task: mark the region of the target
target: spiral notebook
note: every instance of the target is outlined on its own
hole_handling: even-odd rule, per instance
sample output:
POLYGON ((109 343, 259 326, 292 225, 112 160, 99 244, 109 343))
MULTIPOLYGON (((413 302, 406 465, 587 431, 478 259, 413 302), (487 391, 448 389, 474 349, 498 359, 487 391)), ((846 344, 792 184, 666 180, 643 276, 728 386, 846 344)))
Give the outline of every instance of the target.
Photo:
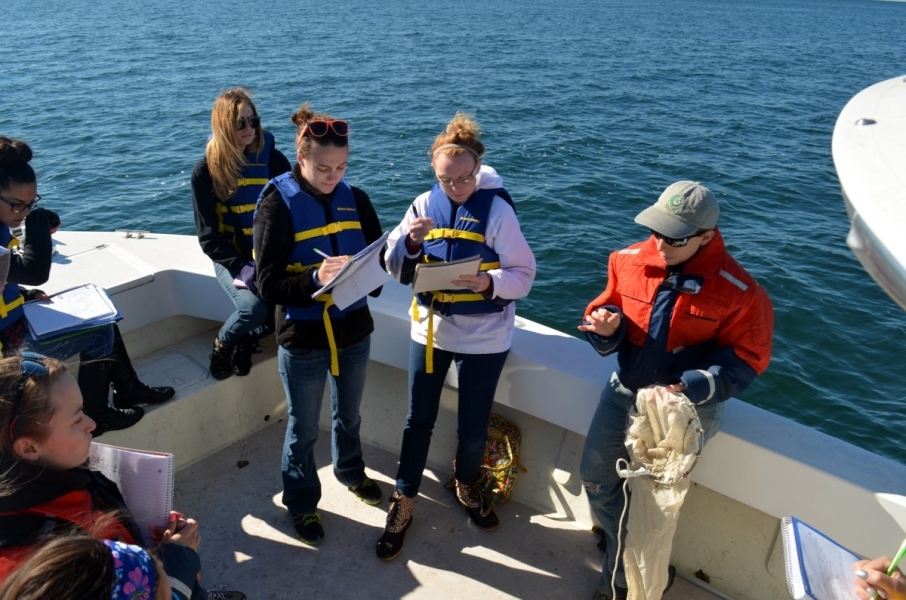
POLYGON ((174 469, 174 458, 172 454, 154 452, 125 448, 92 442, 89 455, 89 468, 100 472, 117 484, 128 508, 141 530, 143 535, 147 536, 152 525, 166 528, 173 503, 174 469))
POLYGON ((852 564, 861 558, 824 534, 794 517, 785 517, 780 520, 789 592, 794 599, 834 600, 853 597, 854 579, 852 564))

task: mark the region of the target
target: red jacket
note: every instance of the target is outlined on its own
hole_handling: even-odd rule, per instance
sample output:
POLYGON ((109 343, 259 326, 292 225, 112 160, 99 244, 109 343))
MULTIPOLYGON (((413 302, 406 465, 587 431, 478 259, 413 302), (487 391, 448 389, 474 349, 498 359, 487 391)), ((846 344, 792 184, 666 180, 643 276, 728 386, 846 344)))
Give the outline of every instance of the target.
MULTIPOLYGON (((74 526, 87 530, 96 538, 120 540, 130 544, 144 544, 142 536, 129 513, 115 484, 99 473, 83 469, 60 471, 39 468, 19 463, 14 467, 15 471, 0 471, 12 476, 12 493, 0 498, 0 583, 18 566, 26 560, 42 537, 59 530, 74 526), (97 522, 110 513, 114 513, 115 519, 107 519, 103 529, 97 530, 97 522)), ((2 461, 0 468, 8 468, 12 461, 2 461)))
POLYGON ((672 275, 658 252, 653 237, 610 255, 607 288, 586 307, 585 316, 604 305, 619 310, 623 316, 620 329, 612 338, 589 337, 601 355, 619 351, 621 381, 632 390, 649 385, 684 382, 693 402, 712 400, 721 401, 740 391, 767 368, 771 355, 773 324, 772 306, 766 292, 728 253, 718 230, 714 238, 683 265, 682 277, 691 282, 693 292, 665 290, 664 282, 672 275), (666 334, 665 347, 653 343, 653 336, 666 334), (669 317, 667 329, 654 331, 655 324, 669 317), (657 296, 666 293, 674 293, 675 304, 657 296))

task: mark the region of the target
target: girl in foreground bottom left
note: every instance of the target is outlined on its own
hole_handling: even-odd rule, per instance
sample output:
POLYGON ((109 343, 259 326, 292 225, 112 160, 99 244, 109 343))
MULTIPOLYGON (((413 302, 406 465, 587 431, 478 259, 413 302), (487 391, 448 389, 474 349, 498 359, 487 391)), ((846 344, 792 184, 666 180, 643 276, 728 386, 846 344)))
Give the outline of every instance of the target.
POLYGON ((200 569, 200 560, 196 551, 201 540, 196 521, 173 512, 168 527, 146 532, 139 530, 117 486, 103 475, 86 467, 95 422, 83 412, 79 386, 60 361, 25 351, 22 355, 0 360, 0 530, 5 531, 0 546, 0 584, 47 542, 47 535, 86 532, 98 539, 110 539, 147 548, 154 542, 173 587, 173 597, 182 600, 245 600, 245 595, 239 592, 209 592, 198 584, 196 576, 200 569))

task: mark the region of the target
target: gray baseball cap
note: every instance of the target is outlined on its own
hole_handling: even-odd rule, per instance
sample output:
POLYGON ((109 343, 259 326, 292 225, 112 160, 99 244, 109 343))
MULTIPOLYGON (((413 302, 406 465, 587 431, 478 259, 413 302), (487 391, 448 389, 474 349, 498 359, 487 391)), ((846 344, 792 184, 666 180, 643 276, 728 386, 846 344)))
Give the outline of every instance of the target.
POLYGON ((679 181, 668 186, 655 204, 637 215, 635 222, 670 238, 683 238, 692 235, 701 230, 708 230, 716 227, 720 211, 718 201, 710 190, 699 183, 690 181, 679 181))

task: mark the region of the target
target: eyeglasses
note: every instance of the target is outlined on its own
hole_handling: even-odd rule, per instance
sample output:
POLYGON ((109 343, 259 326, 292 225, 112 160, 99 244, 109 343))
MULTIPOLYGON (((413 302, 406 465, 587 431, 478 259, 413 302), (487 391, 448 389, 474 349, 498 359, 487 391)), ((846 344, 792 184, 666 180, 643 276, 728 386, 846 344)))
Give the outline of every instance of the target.
POLYGON ((667 237, 653 230, 650 230, 652 235, 657 239, 664 241, 667 244, 672 247, 685 247, 690 241, 691 239, 701 236, 709 230, 703 230, 682 238, 673 238, 667 237))
POLYGON ((237 130, 242 130, 248 127, 255 129, 259 128, 260 122, 260 117, 256 116, 252 116, 247 118, 241 116, 237 121, 237 130))
POLYGON ((39 354, 27 351, 21 352, 21 369, 20 381, 14 399, 9 432, 10 441, 14 440, 14 428, 18 417, 23 407, 24 397, 24 388, 29 378, 36 377, 45 377, 49 375, 49 371, 43 361, 45 357, 39 354))
POLYGON ((304 127, 300 136, 303 137, 309 132, 312 137, 319 138, 324 137, 331 129, 337 137, 347 137, 349 132, 349 127, 347 121, 343 120, 314 120, 307 123, 304 127))
POLYGON ((475 180, 477 172, 477 167, 470 175, 458 178, 453 179, 449 178, 443 178, 437 177, 437 181, 439 182, 441 186, 449 188, 455 184, 460 185, 466 185, 470 183, 475 180))
POLYGON ((34 209, 42 199, 40 195, 36 195, 34 199, 30 203, 20 202, 13 202, 0 196, 0 201, 8 205, 12 213, 19 214, 26 211, 30 211, 34 209))

